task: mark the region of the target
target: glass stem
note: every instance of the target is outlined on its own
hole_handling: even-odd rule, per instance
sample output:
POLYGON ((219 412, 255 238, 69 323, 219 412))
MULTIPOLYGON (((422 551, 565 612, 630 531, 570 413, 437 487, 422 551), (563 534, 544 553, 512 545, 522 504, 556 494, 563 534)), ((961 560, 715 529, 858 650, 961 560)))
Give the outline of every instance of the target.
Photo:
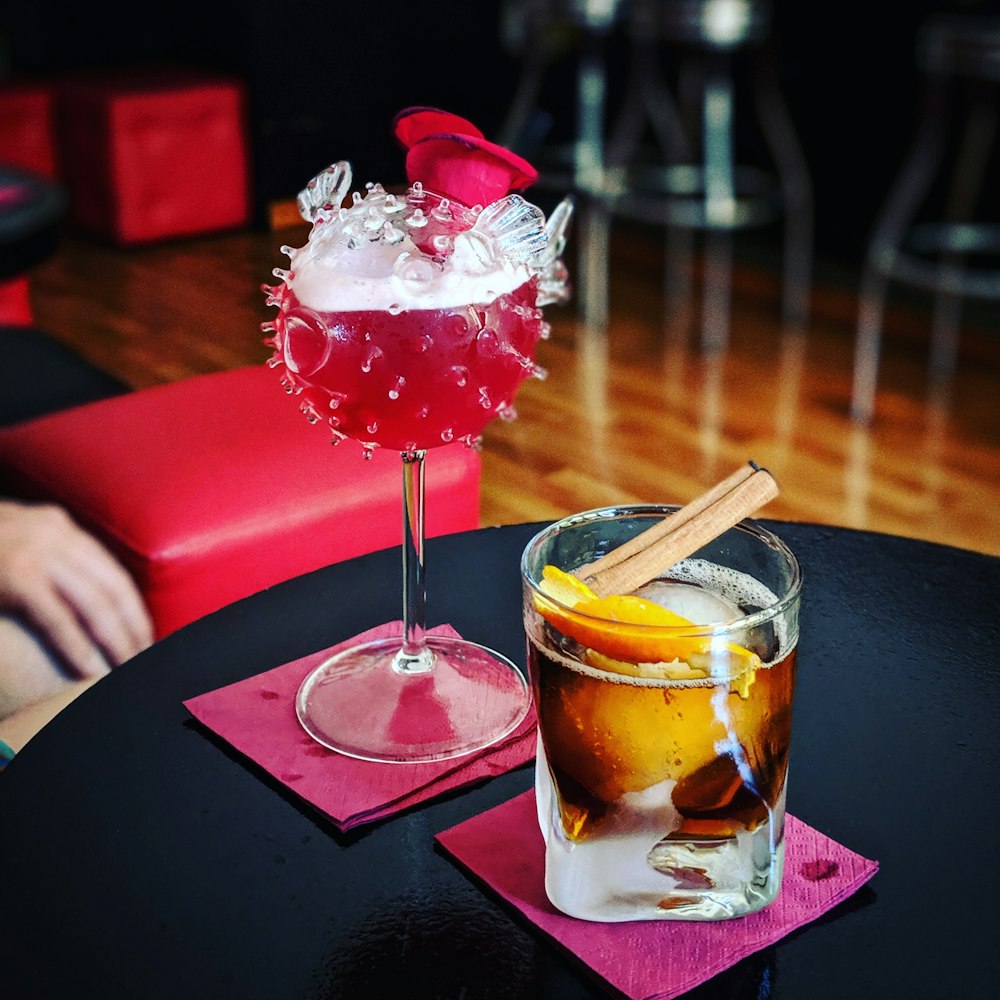
POLYGON ((421 674, 433 669, 434 654, 425 641, 426 599, 424 556, 424 468, 425 450, 402 452, 403 490, 403 535, 402 556, 403 578, 403 646, 394 658, 393 667, 397 672, 407 674, 421 674))

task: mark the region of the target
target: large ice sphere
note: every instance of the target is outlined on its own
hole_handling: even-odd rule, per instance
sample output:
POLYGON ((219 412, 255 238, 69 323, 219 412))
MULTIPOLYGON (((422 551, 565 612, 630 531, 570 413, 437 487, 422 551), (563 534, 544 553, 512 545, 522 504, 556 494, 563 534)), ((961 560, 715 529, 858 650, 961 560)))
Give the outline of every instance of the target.
POLYGON ((693 584, 676 581, 655 580, 636 590, 636 595, 664 607, 698 625, 730 621, 742 617, 738 607, 720 595, 693 584))

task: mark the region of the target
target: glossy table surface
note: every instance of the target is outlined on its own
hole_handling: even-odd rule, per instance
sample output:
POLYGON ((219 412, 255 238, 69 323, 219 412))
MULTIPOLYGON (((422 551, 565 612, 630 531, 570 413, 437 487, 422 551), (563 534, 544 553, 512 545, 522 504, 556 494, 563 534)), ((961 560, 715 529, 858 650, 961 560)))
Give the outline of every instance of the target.
MULTIPOLYGON (((432 843, 435 834, 531 787, 531 765, 344 836, 193 721, 182 700, 278 665, 399 615, 399 554, 391 550, 318 571, 240 602, 169 637, 102 681, 36 737, 0 779, 0 997, 338 998, 397 996, 455 998, 602 997, 607 988, 468 877, 432 843)), ((995 933, 1000 874, 993 831, 1000 791, 997 727, 1000 716, 1000 559, 931 544, 842 529, 766 521, 798 554, 806 577, 788 804, 792 813, 882 866, 875 878, 831 913, 689 993, 693 998, 982 998, 998 996, 1000 956, 995 933)), ((518 570, 520 550, 540 525, 519 525, 436 539, 428 543, 429 623, 442 621, 524 663, 518 570)))

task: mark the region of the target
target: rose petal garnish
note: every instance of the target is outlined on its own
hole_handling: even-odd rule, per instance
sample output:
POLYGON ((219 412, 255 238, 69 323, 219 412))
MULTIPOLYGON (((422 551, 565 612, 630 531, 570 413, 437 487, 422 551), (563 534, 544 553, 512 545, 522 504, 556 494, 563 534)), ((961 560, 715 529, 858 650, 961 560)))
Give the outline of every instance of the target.
POLYGON ((469 206, 491 204, 510 192, 523 190, 537 179, 537 171, 527 161, 508 150, 483 138, 465 134, 450 133, 430 135, 418 141, 410 148, 406 158, 407 177, 411 183, 419 181, 427 188, 469 206))
POLYGON ((435 108, 417 106, 404 109, 397 114, 393 121, 393 130, 396 137, 407 150, 423 139, 433 135, 450 134, 473 136, 480 139, 484 138, 483 133, 473 124, 460 116, 435 108))

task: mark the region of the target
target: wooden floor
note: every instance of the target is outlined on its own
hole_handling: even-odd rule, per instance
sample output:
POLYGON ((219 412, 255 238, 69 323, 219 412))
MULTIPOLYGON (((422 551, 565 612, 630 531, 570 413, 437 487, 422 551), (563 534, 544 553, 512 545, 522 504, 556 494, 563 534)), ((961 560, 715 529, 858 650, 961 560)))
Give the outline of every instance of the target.
MULTIPOLYGON (((857 297, 855 275, 818 268, 810 321, 802 331, 783 330, 779 320, 780 283, 765 251, 741 250, 734 274, 729 348, 708 356, 700 350, 696 310, 668 303, 663 292, 664 257, 657 233, 616 227, 612 236, 609 322, 605 330, 586 325, 575 305, 548 309, 554 330, 537 355, 550 377, 527 383, 517 399, 518 420, 494 423, 485 433, 482 520, 487 525, 551 518, 586 508, 628 501, 684 502, 750 458, 772 469, 783 491, 764 513, 775 518, 857 527, 915 537, 1000 555, 1000 339, 988 313, 962 334, 960 363, 947 399, 930 392, 927 376, 928 319, 918 301, 894 307, 888 318, 876 419, 865 428, 848 417, 857 297)), ((278 247, 305 241, 303 227, 268 233, 241 233, 128 251, 67 234, 57 254, 33 274, 33 293, 38 325, 136 388, 266 359, 258 325, 269 316, 260 287, 285 260, 278 247)))

